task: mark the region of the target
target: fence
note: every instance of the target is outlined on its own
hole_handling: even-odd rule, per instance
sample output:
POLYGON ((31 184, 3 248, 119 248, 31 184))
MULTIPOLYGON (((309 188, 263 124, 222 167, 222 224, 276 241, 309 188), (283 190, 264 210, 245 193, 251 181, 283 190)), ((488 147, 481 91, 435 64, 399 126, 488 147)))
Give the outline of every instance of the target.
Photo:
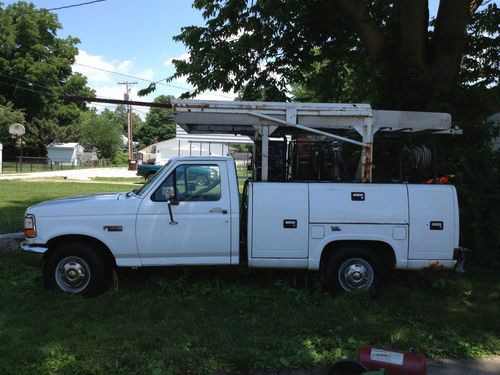
POLYGON ((69 163, 63 163, 54 161, 46 157, 18 157, 14 160, 2 160, 2 173, 6 174, 9 173, 15 173, 38 172, 60 170, 75 169, 90 168, 105 167, 109 166, 109 162, 107 159, 95 160, 86 160, 84 164, 76 166, 69 163))

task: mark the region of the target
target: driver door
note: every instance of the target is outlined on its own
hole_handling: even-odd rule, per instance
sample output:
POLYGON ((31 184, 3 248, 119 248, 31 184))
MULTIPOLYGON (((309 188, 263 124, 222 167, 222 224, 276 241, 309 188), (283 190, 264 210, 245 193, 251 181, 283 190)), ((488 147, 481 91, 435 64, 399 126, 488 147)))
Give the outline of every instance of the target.
POLYGON ((174 170, 147 196, 143 200, 138 212, 136 229, 138 249, 143 265, 177 265, 200 264, 230 264, 230 229, 231 231, 229 184, 225 162, 196 163, 192 162, 183 162, 176 165, 174 170), (173 222, 170 217, 168 206, 168 190, 174 190, 174 201, 171 205, 173 222))

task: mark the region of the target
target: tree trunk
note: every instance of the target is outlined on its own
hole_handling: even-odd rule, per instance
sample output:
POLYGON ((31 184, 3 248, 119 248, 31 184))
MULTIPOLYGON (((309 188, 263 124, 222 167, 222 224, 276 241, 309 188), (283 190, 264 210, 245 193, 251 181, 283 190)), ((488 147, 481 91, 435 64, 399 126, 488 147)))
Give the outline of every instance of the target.
POLYGON ((399 40, 399 50, 402 58, 406 59, 408 63, 416 67, 424 68, 426 62, 427 54, 428 25, 429 21, 428 0, 401 0, 396 3, 400 31, 399 40))
POLYGON ((449 91, 453 82, 458 74, 465 46, 466 34, 466 28, 470 20, 470 12, 472 8, 471 0, 441 0, 436 21, 435 30, 430 50, 429 72, 434 80, 436 88, 444 92, 449 91))

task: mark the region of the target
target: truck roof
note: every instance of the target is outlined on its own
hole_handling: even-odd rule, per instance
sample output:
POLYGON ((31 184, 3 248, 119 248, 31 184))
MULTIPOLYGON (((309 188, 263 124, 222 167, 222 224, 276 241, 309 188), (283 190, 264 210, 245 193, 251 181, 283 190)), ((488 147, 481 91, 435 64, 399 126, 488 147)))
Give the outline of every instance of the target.
POLYGON ((227 156, 175 156, 169 159, 173 161, 179 160, 190 161, 201 161, 205 160, 212 161, 225 161, 234 160, 233 157, 227 156))

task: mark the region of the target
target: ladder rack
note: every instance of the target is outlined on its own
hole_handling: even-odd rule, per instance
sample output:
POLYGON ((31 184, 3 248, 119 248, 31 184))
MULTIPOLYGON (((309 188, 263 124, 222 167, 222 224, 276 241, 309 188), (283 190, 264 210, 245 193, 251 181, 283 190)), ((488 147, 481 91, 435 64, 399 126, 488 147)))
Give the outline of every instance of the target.
POLYGON ((255 102, 231 101, 178 100, 172 98, 173 120, 189 134, 228 134, 245 135, 256 141, 262 141, 261 164, 262 168, 261 179, 266 182, 268 178, 268 162, 269 138, 296 134, 304 131, 362 146, 361 167, 362 182, 372 182, 373 139, 376 132, 389 132, 455 134, 462 134, 462 130, 452 125, 451 115, 446 113, 374 110, 367 104, 255 102), (354 131, 361 136, 361 142, 335 134, 339 131, 354 131))

